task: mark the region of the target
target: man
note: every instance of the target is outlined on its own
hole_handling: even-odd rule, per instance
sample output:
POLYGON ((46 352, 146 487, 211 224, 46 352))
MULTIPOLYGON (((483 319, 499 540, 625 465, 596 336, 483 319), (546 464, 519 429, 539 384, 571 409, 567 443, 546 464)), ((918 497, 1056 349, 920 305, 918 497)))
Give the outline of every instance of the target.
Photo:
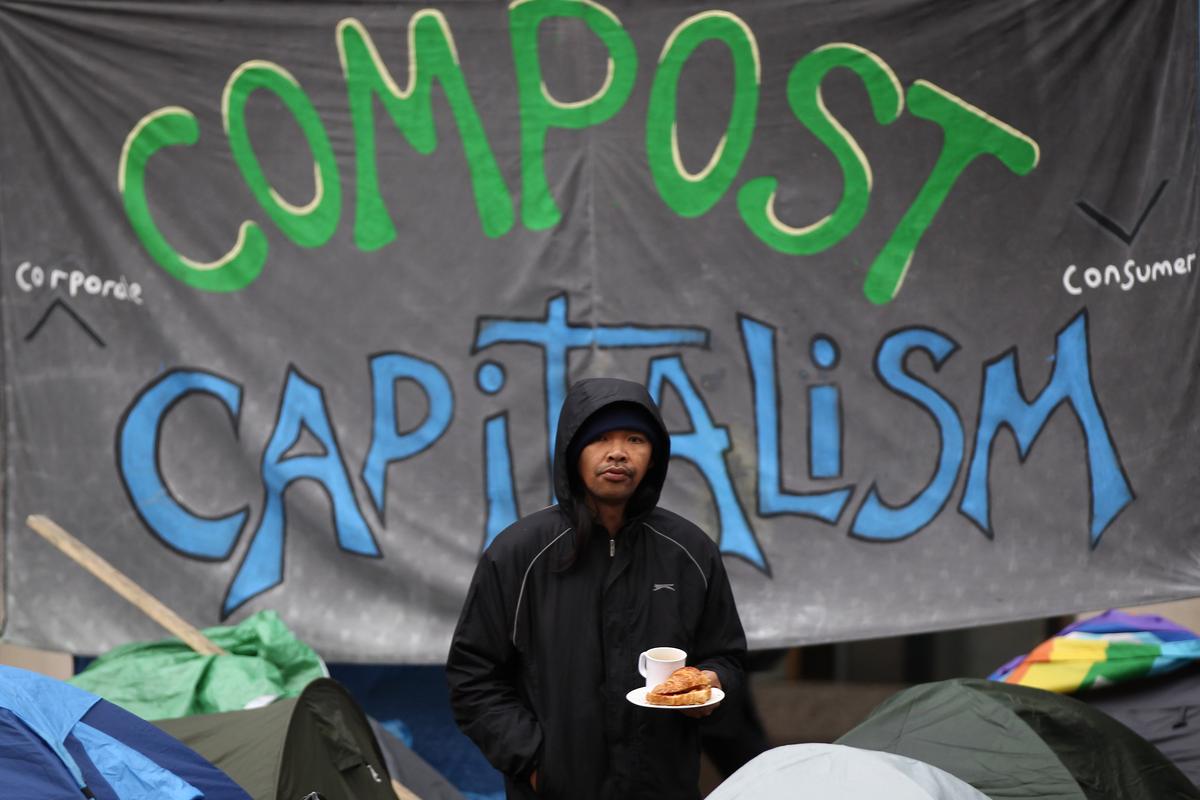
POLYGON ((656 407, 642 385, 617 379, 591 379, 573 385, 564 403, 556 436, 554 478, 558 504, 524 518, 500 534, 480 559, 452 641, 447 666, 452 705, 459 726, 505 776, 508 798, 604 798, 672 800, 698 798, 699 742, 697 716, 712 710, 645 709, 627 702, 626 694, 646 682, 637 670, 638 654, 654 646, 675 646, 688 652, 687 663, 705 671, 712 684, 734 694, 741 688, 745 639, 719 551, 697 526, 657 505, 670 457, 669 437, 656 407))

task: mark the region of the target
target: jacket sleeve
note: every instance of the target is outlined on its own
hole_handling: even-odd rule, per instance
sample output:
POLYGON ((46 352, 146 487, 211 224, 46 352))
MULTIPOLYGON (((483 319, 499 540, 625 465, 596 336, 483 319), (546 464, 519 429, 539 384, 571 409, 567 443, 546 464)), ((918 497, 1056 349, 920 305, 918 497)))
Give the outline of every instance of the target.
POLYGON ((729 580, 720 556, 714 547, 711 555, 709 580, 702 617, 696 633, 694 648, 697 655, 696 666, 700 669, 708 669, 716 672, 727 695, 740 692, 744 682, 744 660, 747 646, 744 632, 736 607, 729 580))
POLYGON ((524 780, 537 765, 536 759, 542 743, 541 726, 518 690, 519 654, 509 638, 510 621, 505 611, 508 607, 496 563, 485 552, 476 570, 453 637, 447 661, 447 673, 452 709, 458 726, 480 749, 493 766, 510 777, 524 780))

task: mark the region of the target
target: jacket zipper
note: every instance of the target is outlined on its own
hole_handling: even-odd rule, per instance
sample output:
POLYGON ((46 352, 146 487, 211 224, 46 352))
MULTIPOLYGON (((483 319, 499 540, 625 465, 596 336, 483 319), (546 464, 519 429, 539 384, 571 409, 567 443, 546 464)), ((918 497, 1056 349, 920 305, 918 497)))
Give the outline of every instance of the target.
POLYGON ((615 538, 610 538, 610 558, 613 558, 615 555, 615 538))

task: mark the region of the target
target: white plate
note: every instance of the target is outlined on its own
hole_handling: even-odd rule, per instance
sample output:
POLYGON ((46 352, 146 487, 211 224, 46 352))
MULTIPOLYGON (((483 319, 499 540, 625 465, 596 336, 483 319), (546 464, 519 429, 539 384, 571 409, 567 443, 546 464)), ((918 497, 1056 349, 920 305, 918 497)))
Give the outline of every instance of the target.
POLYGON ((712 688, 710 698, 706 703, 686 705, 658 705, 649 703, 646 699, 648 689, 644 686, 628 692, 626 696, 628 701, 636 705, 646 708, 664 710, 673 710, 701 708, 714 705, 722 701, 725 695, 721 688, 712 688))

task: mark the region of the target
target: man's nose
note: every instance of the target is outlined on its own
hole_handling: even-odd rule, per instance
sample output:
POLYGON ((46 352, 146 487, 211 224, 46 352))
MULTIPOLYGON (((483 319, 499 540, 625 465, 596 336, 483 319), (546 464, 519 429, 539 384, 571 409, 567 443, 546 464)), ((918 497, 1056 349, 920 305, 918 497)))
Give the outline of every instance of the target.
POLYGON ((627 460, 627 454, 624 447, 619 443, 614 443, 614 445, 609 449, 607 457, 609 460, 622 461, 627 460))

